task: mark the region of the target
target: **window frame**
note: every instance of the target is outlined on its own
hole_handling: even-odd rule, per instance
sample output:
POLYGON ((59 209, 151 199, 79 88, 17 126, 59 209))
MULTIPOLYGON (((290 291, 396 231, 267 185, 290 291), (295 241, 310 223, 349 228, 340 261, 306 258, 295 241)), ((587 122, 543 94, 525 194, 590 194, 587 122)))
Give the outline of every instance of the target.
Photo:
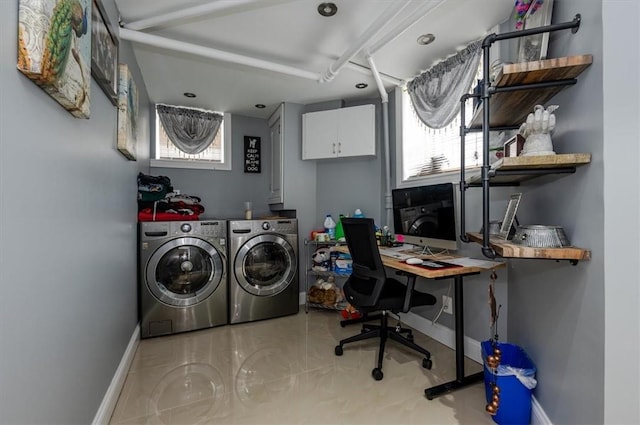
MULTIPOLYGON (((403 146, 403 94, 404 88, 399 86, 394 89, 395 113, 395 159, 396 171, 395 176, 396 184, 396 188, 403 188, 415 186, 431 184, 448 183, 452 182, 457 184, 460 180, 460 169, 450 171, 446 171, 423 176, 411 177, 404 179, 403 146)), ((479 176, 481 171, 480 166, 472 165, 465 166, 465 178, 468 179, 477 175, 479 176)))
POLYGON ((155 131, 153 143, 152 158, 150 158, 150 167, 157 168, 170 168, 193 169, 197 169, 219 171, 232 171, 232 114, 225 112, 223 115, 223 147, 224 157, 221 162, 209 162, 194 160, 172 159, 156 159, 156 146, 157 146, 160 122, 154 107, 155 127, 155 131))

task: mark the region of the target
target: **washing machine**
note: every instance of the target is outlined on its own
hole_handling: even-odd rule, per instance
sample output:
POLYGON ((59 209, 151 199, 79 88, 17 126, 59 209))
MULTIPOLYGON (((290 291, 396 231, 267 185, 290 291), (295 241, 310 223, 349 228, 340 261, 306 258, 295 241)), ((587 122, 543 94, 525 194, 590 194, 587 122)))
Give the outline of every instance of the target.
POLYGON ((284 219, 270 220, 232 220, 228 222, 229 232, 229 323, 240 323, 266 319, 293 314, 299 312, 298 245, 297 219, 284 219))
POLYGON ((227 324, 228 307, 227 296, 227 222, 223 220, 203 220, 205 221, 165 222, 143 222, 139 224, 140 265, 139 302, 141 337, 145 338, 206 328, 227 324))

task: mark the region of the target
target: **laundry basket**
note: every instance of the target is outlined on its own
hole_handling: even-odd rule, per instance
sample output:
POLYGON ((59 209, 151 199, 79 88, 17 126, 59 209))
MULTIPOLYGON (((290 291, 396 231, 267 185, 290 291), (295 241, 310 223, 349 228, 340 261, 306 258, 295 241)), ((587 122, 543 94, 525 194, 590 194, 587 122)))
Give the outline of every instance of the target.
POLYGON ((501 359, 495 375, 486 363, 487 356, 493 353, 494 348, 491 340, 481 342, 482 354, 484 361, 484 378, 487 403, 492 401, 493 394, 492 383, 496 383, 500 390, 500 399, 498 408, 495 415, 491 415, 496 424, 531 424, 531 392, 537 383, 535 378, 536 368, 534 364, 522 348, 516 345, 498 342, 497 346, 501 352, 501 359))

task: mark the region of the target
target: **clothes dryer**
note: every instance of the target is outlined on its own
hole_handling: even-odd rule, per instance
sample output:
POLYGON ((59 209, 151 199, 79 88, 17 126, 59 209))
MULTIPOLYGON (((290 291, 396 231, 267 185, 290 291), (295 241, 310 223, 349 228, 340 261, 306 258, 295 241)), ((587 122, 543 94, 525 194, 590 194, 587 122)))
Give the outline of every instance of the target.
POLYGON ((229 220, 229 323, 242 323, 294 314, 299 311, 298 243, 297 219, 282 219, 273 220, 229 220))
POLYGON ((188 331, 227 324, 227 222, 223 220, 207 220, 205 221, 171 222, 143 222, 139 224, 140 261, 139 294, 139 304, 141 337, 145 338, 188 331))

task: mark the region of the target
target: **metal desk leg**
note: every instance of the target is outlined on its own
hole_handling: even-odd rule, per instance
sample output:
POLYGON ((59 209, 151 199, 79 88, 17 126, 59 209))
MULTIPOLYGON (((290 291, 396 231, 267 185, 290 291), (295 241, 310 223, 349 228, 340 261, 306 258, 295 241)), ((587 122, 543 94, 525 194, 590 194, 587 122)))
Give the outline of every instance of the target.
POLYGON ((456 276, 454 283, 454 297, 455 319, 455 344, 456 366, 456 379, 452 381, 425 389, 425 396, 430 400, 440 395, 445 394, 458 389, 483 380, 484 374, 483 372, 476 373, 465 377, 464 366, 464 361, 465 357, 464 350, 464 325, 463 302, 463 276, 456 276))

